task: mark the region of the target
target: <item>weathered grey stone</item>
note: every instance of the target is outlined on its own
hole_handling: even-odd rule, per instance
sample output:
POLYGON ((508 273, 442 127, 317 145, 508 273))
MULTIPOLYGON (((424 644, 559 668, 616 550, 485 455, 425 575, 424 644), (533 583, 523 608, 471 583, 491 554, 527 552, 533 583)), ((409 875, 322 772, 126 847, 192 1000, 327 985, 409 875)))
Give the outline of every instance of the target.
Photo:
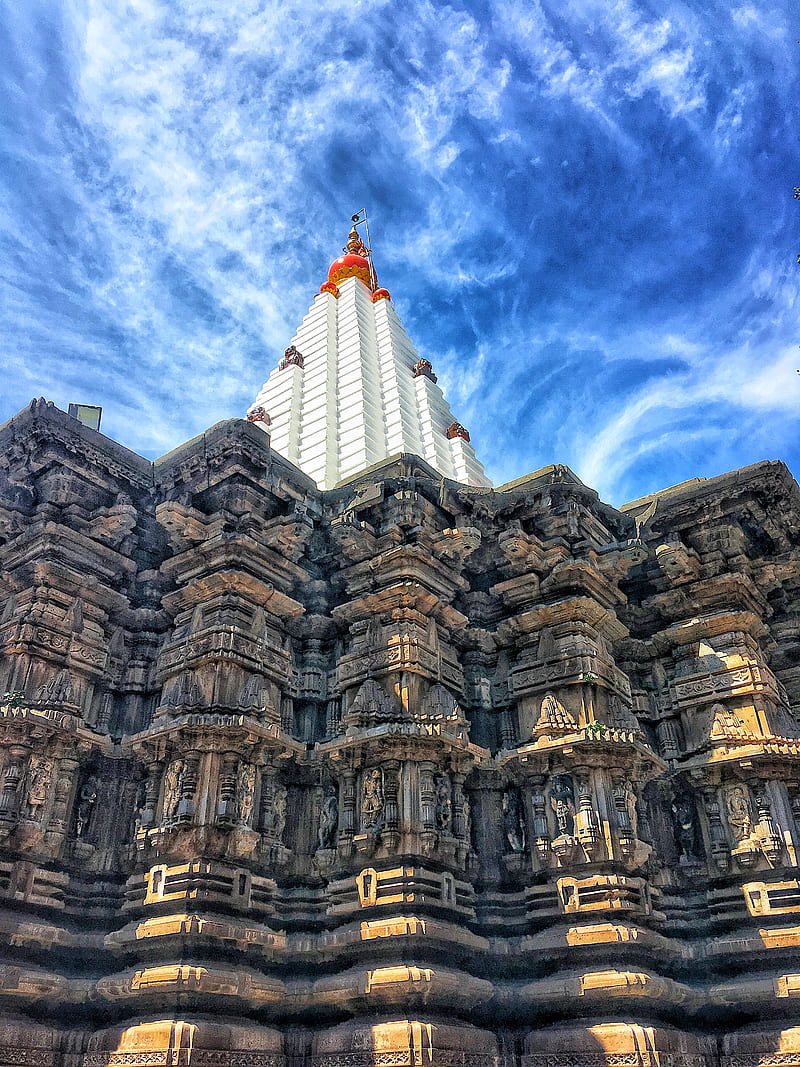
POLYGON ((39 400, 0 429, 0 967, 0 1063, 74 1067, 171 1064, 287 1067, 491 1067, 798 1064, 800 905, 800 666, 800 492, 783 464, 766 463, 611 509, 565 467, 550 467, 493 491, 448 483, 415 456, 398 455, 326 494, 269 448, 268 434, 244 421, 223 422, 153 465, 39 400))

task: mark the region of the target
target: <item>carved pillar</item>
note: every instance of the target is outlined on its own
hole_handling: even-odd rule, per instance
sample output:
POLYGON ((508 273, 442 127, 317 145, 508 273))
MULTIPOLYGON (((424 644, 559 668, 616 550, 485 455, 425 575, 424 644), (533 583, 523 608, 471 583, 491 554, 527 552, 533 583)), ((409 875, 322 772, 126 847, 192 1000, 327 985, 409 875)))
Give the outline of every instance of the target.
POLYGON ((400 763, 396 760, 390 760, 383 764, 384 814, 384 831, 390 833, 396 833, 398 829, 399 815, 398 796, 400 763))
POLYGON ((262 769, 258 824, 259 828, 262 832, 270 833, 274 826, 274 806, 276 786, 276 771, 273 766, 269 765, 262 769))
POLYGON ((795 826, 797 847, 800 848, 800 789, 796 784, 790 798, 791 810, 795 826))
POLYGON ((720 805, 715 788, 709 786, 701 790, 706 815, 708 823, 711 851, 716 867, 722 872, 727 872, 730 867, 730 851, 721 817, 720 805))
POLYGON ((108 732, 111 721, 113 710, 113 697, 111 693, 106 693, 101 698, 100 707, 96 723, 97 730, 101 732, 108 732))
POLYGON ((9 832, 18 820, 18 812, 20 796, 19 790, 24 774, 24 764, 28 754, 28 749, 21 745, 12 745, 8 750, 8 760, 3 772, 3 782, 0 794, 0 827, 9 832))
POLYGON ((49 825, 51 831, 61 832, 64 837, 68 828, 68 817, 70 809, 70 802, 80 764, 78 759, 74 756, 65 756, 60 759, 57 769, 54 800, 49 825))
POLYGON ((419 764, 420 796, 420 807, 421 827, 423 833, 434 833, 436 828, 435 810, 436 812, 434 779, 435 765, 432 761, 424 761, 419 764))
POLYGON ((185 760, 185 768, 181 782, 180 795, 176 812, 177 821, 186 823, 194 820, 195 810, 194 798, 197 786, 199 775, 200 755, 195 752, 189 752, 185 760))
POLYGON ((452 785, 453 807, 452 830, 454 836, 460 840, 467 840, 468 821, 469 817, 467 801, 463 791, 463 785, 466 776, 460 772, 452 772, 452 785))
POLYGON ((511 707, 506 707, 501 710, 500 721, 501 748, 506 749, 514 748, 516 741, 516 732, 514 720, 514 714, 511 707))
POLYGON ((52 855, 57 855, 67 835, 69 814, 71 808, 70 804, 79 767, 79 760, 73 756, 64 756, 58 762, 54 772, 54 779, 55 783, 53 804, 45 838, 45 842, 52 855))
POLYGON ((351 768, 342 772, 341 783, 340 806, 341 816, 338 840, 340 844, 351 842, 354 834, 355 824, 356 794, 356 774, 351 768))
POLYGON ((152 761, 147 768, 147 776, 145 782, 145 788, 144 805, 139 816, 139 824, 141 829, 145 830, 152 826, 154 822, 163 767, 162 761, 152 761))
POLYGON ((760 842, 763 853, 770 863, 775 863, 780 857, 782 850, 782 843, 776 828, 769 797, 768 785, 764 780, 757 779, 750 782, 757 811, 760 842))
MULTIPOLYGON (((593 800, 589 769, 576 769, 575 778, 577 790, 577 809, 576 813, 577 837, 590 861, 597 858, 602 837, 598 817, 593 800)), ((620 786, 614 784, 614 800, 620 834, 620 841, 623 854, 627 854, 623 841, 632 843, 633 837, 627 807, 627 781, 622 777, 620 786), (619 807, 618 793, 621 788, 622 812, 619 807)))
POLYGON ((550 847, 550 836, 546 812, 546 799, 544 790, 546 781, 545 775, 536 775, 530 779, 530 795, 531 821, 533 844, 540 861, 546 863, 550 847))
POLYGON ((216 822, 225 825, 231 824, 235 821, 237 813, 236 797, 237 793, 238 770, 239 758, 235 753, 225 753, 222 758, 219 774, 219 798, 216 815, 216 822))
POLYGON ((658 745, 662 756, 667 760, 672 760, 678 758, 679 754, 679 740, 676 720, 673 718, 665 718, 658 721, 655 728, 658 745))
POLYGON ((340 719, 340 701, 338 697, 327 702, 326 717, 326 725, 325 729, 327 738, 331 738, 335 736, 338 731, 340 719))
POLYGON ((294 731, 294 704, 292 699, 287 696, 282 696, 281 701, 281 727, 284 732, 291 735, 294 731))

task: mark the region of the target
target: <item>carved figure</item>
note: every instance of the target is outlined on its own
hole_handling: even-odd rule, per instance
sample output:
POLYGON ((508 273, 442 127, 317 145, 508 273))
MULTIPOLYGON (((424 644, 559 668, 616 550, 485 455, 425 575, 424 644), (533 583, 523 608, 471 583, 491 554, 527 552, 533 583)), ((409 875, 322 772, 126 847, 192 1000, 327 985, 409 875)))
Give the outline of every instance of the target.
POLYGON ((273 827, 272 831, 273 835, 278 842, 282 841, 286 823, 287 790, 284 785, 277 783, 274 790, 273 797, 273 827))
POLYGON ((164 786, 163 821, 167 821, 173 818, 180 800, 182 784, 186 769, 185 761, 181 759, 176 759, 168 766, 164 780, 164 786))
POLYGON ((436 805, 435 813, 437 829, 441 831, 449 831, 452 823, 452 802, 450 781, 446 775, 437 775, 435 781, 436 805))
POLYGON ((76 836, 81 839, 87 832, 98 797, 98 782, 93 776, 87 779, 80 790, 76 818, 76 836))
POLYGON ((143 780, 138 784, 134 806, 133 832, 135 837, 146 828, 147 819, 144 814, 147 804, 147 781, 143 780))
POLYGON ((574 790, 571 779, 566 775, 553 776, 551 784, 551 790, 550 801, 556 820, 559 835, 574 836, 574 817, 575 813, 574 790))
POLYGON ((334 847, 336 831, 338 826, 338 794, 335 785, 330 784, 325 791, 320 812, 318 834, 318 849, 330 849, 334 847))
POLYGON ((375 828, 379 823, 384 804, 382 776, 380 769, 375 768, 365 774, 363 785, 361 810, 362 816, 362 827, 366 829, 375 828))
POLYGON ((471 808, 469 799, 466 794, 462 794, 461 802, 463 833, 464 839, 470 847, 472 843, 472 827, 471 808))
POLYGON ((512 852, 519 853, 525 850, 525 827, 523 815, 521 798, 518 789, 511 787, 504 792, 502 804, 504 834, 512 852))
POLYGON ((40 818, 43 812, 44 806, 47 802, 53 767, 52 762, 45 757, 33 755, 30 761, 28 774, 27 801, 29 815, 34 819, 40 818))
POLYGON ((749 796, 746 787, 742 784, 731 785, 726 791, 725 798, 729 825, 737 844, 749 839, 753 832, 752 809, 749 796))
POLYGON ((237 791, 239 822, 245 825, 249 825, 251 820, 254 801, 255 768, 251 763, 240 763, 238 776, 237 791))
POLYGON ((676 796, 671 807, 676 839, 681 857, 689 861, 696 861, 702 858, 698 843, 696 816, 693 803, 688 794, 683 793, 676 796))

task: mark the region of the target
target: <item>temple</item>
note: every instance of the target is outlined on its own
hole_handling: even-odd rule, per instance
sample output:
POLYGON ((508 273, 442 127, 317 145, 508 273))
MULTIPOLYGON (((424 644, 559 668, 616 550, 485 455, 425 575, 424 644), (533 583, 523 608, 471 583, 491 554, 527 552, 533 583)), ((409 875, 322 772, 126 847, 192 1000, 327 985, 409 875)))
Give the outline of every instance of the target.
POLYGON ((369 258, 355 249, 337 266, 248 417, 221 422, 153 464, 40 398, 0 429, 0 1067, 800 1067, 800 727, 800 490, 784 464, 773 461, 672 487, 616 509, 558 463, 493 489, 375 280, 369 258))
POLYGON ((286 352, 259 393, 247 417, 269 430, 273 448, 314 479, 320 488, 329 489, 342 480, 396 454, 408 453, 420 456, 444 476, 471 485, 489 485, 466 430, 454 418, 439 386, 430 361, 419 357, 397 316, 387 289, 379 287, 371 257, 354 224, 343 254, 331 264, 327 277, 286 352))

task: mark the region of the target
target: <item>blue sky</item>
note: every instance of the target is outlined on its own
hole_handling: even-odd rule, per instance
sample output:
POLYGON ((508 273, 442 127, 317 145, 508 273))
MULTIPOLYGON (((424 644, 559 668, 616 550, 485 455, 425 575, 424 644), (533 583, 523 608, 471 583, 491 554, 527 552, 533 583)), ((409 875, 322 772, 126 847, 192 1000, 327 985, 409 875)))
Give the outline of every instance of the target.
POLYGON ((797 132, 800 20, 787 0, 484 0, 479 4, 330 0, 324 5, 254 0, 3 0, 0 10, 3 163, 0 172, 2 367, 0 421, 40 394, 65 408, 70 401, 102 404, 104 432, 149 457, 160 455, 221 419, 242 415, 288 342, 344 241, 352 212, 368 208, 376 268, 417 348, 429 359, 494 481, 510 480, 551 462, 564 462, 615 505, 691 477, 712 475, 765 458, 783 458, 800 475, 798 279, 800 155, 797 132))

